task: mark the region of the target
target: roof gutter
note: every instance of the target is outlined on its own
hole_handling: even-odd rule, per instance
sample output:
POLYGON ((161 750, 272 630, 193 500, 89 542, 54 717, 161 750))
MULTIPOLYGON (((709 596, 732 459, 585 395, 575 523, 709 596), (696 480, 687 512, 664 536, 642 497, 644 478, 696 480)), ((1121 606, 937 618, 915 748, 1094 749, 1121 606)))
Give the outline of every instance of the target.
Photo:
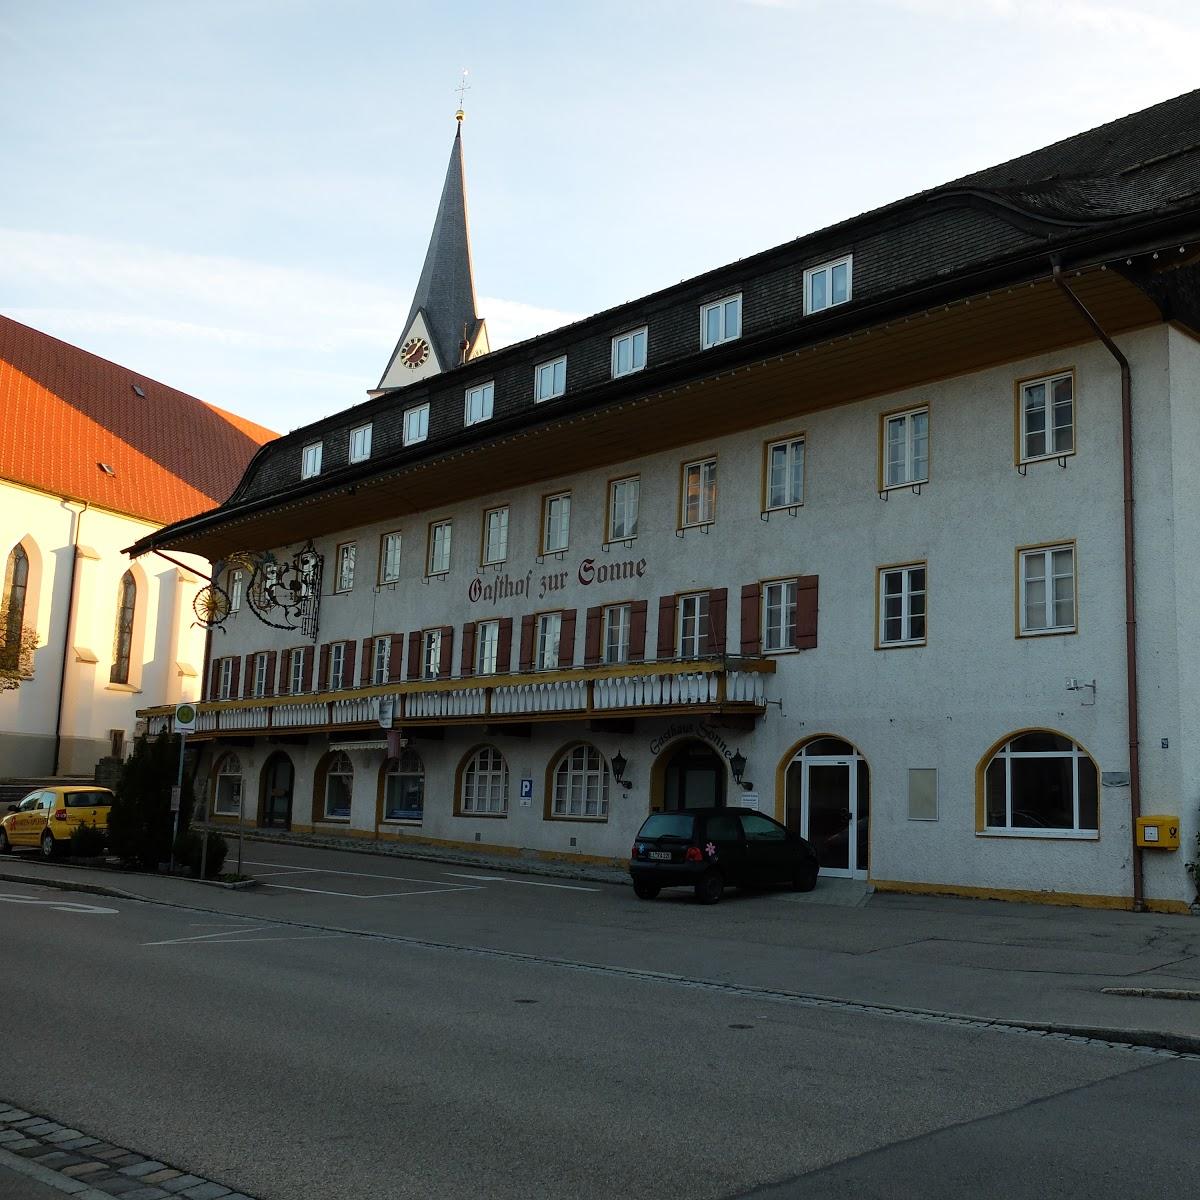
POLYGON ((1142 856, 1137 843, 1137 821, 1141 814, 1141 788, 1139 742, 1139 699, 1136 628, 1135 545, 1132 437, 1132 390, 1130 365, 1126 357, 1071 288, 1063 275, 1059 259, 1052 259, 1054 281, 1119 365, 1121 384, 1121 431, 1123 478, 1124 554, 1127 710, 1132 858, 1132 902, 1135 913, 1145 911, 1142 856))

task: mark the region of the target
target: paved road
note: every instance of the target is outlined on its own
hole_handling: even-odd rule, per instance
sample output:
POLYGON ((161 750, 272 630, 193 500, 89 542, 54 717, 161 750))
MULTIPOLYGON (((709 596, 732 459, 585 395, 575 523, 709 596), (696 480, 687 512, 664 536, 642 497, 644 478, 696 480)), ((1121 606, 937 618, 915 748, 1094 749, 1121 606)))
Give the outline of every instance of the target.
MULTIPOLYGON (((841 1008, 814 1008, 752 990, 765 977, 803 979, 807 953, 799 943, 818 937, 823 914, 784 895, 732 898, 714 911, 679 902, 638 904, 627 889, 490 878, 466 869, 345 856, 303 859, 299 850, 253 847, 265 887, 254 894, 211 893, 222 913, 0 884, 4 1009, 19 1028, 0 1057, 0 1098, 262 1197, 327 1200, 343 1197, 738 1197, 764 1187, 766 1196, 1166 1197, 1191 1193, 1198 1163, 1192 1129, 1200 1087, 1200 1062, 841 1008), (693 986, 695 978, 750 987, 693 986)), ((921 923, 914 909, 889 932, 868 921, 858 926, 863 942, 891 946, 921 923)))

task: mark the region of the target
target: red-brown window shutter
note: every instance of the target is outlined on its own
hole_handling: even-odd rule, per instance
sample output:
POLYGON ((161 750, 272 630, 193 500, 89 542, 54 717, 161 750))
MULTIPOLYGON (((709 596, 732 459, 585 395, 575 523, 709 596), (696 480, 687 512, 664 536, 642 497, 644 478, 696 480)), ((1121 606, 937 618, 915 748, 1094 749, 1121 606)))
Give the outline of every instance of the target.
POLYGON ((301 691, 307 692, 314 690, 313 678, 315 657, 315 647, 304 647, 303 654, 303 661, 301 685, 301 691))
POLYGON ((239 696, 239 687, 241 676, 242 663, 240 658, 234 656, 231 676, 230 697, 233 698, 239 696))
POLYGON ((631 603, 630 626, 630 641, 629 656, 631 661, 641 661, 645 659, 646 644, 648 601, 640 600, 631 603))
POLYGON ((795 637, 795 646, 799 649, 811 649, 817 647, 818 607, 818 576, 801 576, 797 582, 797 603, 795 637))
POLYGON ((220 665, 220 659, 211 659, 205 692, 202 699, 209 700, 216 698, 218 691, 218 685, 220 665))
POLYGON ((584 665, 594 665, 600 662, 603 613, 603 607, 589 607, 586 612, 585 631, 584 665))
POLYGON ((476 622, 468 622, 463 625, 460 664, 460 675, 465 677, 474 673, 474 660, 476 633, 476 622))
POLYGON ((533 662, 534 644, 535 616, 531 614, 525 614, 521 620, 521 626, 519 656, 519 670, 528 671, 532 669, 533 662))
POLYGON ((362 644, 360 663, 360 683, 363 687, 373 683, 374 659, 374 651, 375 637, 362 638, 362 644))
POLYGON ((497 639, 497 673, 506 673, 511 671, 513 623, 513 618, 500 618, 497 639))
POLYGON ((664 659, 673 658, 676 653, 676 620, 677 596, 661 596, 659 604, 658 627, 658 659, 664 659))
POLYGON ((560 620, 560 639, 558 659, 558 665, 563 668, 570 667, 574 665, 574 653, 577 616, 577 610, 571 609, 562 612, 560 620))
POLYGON ((708 618, 707 643, 702 652, 712 655, 722 655, 726 654, 727 634, 727 610, 728 588, 711 589, 708 594, 708 618))
POLYGON ((255 654, 250 654, 245 656, 244 661, 244 665, 241 673, 242 685, 241 693, 244 698, 248 698, 252 695, 254 678, 254 664, 255 654))
POLYGON ((350 688, 354 686, 355 680, 355 666, 357 645, 355 641, 349 639, 345 644, 343 670, 343 688, 350 688))
POLYGON ((761 652, 761 642, 760 583, 744 584, 741 590, 740 644, 741 654, 750 656, 757 655, 761 652))
POLYGON ((328 687, 329 671, 330 644, 326 643, 320 647, 320 652, 318 674, 316 685, 317 690, 324 690, 328 687))
POLYGON ((404 634, 392 634, 389 653, 388 676, 388 682, 399 682, 403 677, 402 672, 404 652, 404 634))
POLYGON ((408 648, 406 678, 410 680, 421 678, 423 666, 422 661, 422 630, 410 632, 408 640, 408 648))
POLYGON ((275 695, 276 670, 277 662, 279 656, 277 651, 272 650, 268 652, 266 675, 266 695, 271 696, 275 695))
POLYGON ((278 664, 276 688, 276 694, 285 696, 290 690, 290 673, 291 651, 287 650, 278 655, 278 664))
POLYGON ((439 670, 439 678, 450 678, 453 673, 453 656, 454 626, 443 626, 441 630, 441 636, 439 670))

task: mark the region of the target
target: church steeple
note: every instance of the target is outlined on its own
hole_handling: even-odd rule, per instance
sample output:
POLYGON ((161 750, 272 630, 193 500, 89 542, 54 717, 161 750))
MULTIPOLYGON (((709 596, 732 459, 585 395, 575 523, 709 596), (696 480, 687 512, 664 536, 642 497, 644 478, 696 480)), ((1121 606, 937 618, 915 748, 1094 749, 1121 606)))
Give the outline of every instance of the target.
POLYGON ((455 116, 458 123, 440 201, 424 264, 405 326, 380 381, 377 391, 399 387, 454 367, 489 349, 485 324, 477 312, 469 238, 461 131, 464 114, 461 108, 455 116))

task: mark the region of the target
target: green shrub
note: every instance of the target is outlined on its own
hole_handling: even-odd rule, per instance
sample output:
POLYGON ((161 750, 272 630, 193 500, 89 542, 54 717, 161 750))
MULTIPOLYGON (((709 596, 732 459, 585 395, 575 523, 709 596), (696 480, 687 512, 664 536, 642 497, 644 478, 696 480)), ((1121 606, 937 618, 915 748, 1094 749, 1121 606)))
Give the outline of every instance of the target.
MULTIPOLYGON (((110 850, 126 864, 153 871, 169 857, 174 816, 170 810, 171 791, 177 778, 179 747, 178 737, 164 733, 152 741, 144 738, 135 742, 133 753, 123 766, 108 821, 108 841, 110 850)), ((181 798, 180 827, 186 829, 190 819, 192 796, 190 779, 185 775, 181 798)))
POLYGON ((210 879, 216 877, 220 874, 228 852, 228 844, 222 834, 211 831, 205 834, 194 830, 187 830, 178 834, 174 844, 174 855, 177 865, 181 866, 195 878, 200 878, 202 857, 204 853, 204 839, 208 838, 207 854, 204 860, 205 877, 210 879))
POLYGON ((81 823, 72 829, 70 839, 70 856, 83 858, 103 855, 106 845, 106 834, 92 823, 81 823))

